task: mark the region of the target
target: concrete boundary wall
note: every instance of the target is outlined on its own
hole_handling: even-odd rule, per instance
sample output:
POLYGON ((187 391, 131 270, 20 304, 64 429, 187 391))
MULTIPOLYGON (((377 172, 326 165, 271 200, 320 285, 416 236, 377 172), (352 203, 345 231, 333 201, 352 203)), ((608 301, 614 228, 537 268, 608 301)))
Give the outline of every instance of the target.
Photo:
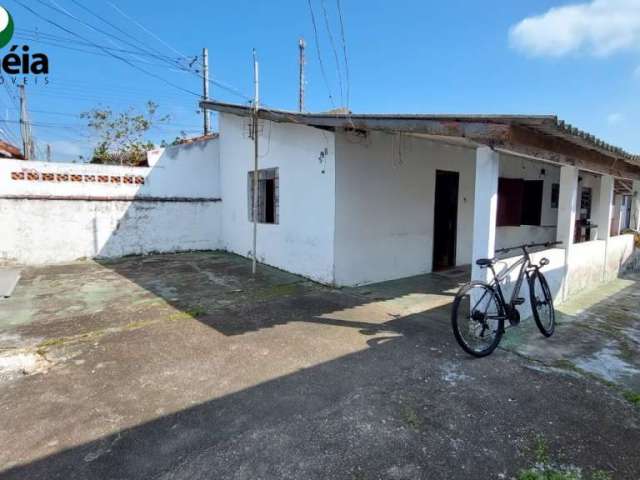
POLYGON ((221 210, 218 139, 204 141, 152 151, 149 155, 149 167, 136 167, 13 160, 0 159, 0 257, 1 261, 28 265, 67 262, 82 258, 106 258, 145 253, 213 249, 221 248, 221 210))
POLYGON ((609 238, 607 249, 607 255, 606 264, 605 281, 609 281, 615 279, 620 273, 624 271, 625 267, 631 260, 634 253, 634 236, 631 234, 624 234, 609 238))
POLYGON ((570 245, 567 285, 567 297, 595 286, 604 281, 604 274, 606 247, 606 242, 602 239, 570 245))

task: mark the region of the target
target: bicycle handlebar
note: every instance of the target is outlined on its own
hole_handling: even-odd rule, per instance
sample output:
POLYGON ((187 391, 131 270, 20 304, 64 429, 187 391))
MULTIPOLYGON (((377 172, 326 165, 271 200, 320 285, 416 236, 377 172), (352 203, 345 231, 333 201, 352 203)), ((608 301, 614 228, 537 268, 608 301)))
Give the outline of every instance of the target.
POLYGON ((522 249, 526 252, 526 248, 542 247, 543 246, 548 248, 549 247, 562 244, 559 240, 554 242, 534 243, 516 246, 505 248, 495 250, 496 253, 506 253, 512 250, 518 249, 522 249))

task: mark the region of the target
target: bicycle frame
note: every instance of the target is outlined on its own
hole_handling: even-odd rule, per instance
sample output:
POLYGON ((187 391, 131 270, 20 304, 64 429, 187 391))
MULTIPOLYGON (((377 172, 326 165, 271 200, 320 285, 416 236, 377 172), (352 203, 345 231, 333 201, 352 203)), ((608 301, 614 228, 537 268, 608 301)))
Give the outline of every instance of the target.
POLYGON ((493 281, 489 283, 494 289, 498 296, 502 304, 506 306, 508 310, 502 318, 506 319, 516 306, 516 300, 519 296, 523 281, 526 277, 528 283, 530 280, 530 272, 537 269, 538 266, 532 264, 528 251, 523 247, 524 255, 519 260, 498 274, 497 275, 492 264, 488 267, 491 271, 493 275, 493 281), (510 301, 506 302, 504 294, 500 283, 513 271, 520 266, 520 270, 516 282, 511 295, 510 301))

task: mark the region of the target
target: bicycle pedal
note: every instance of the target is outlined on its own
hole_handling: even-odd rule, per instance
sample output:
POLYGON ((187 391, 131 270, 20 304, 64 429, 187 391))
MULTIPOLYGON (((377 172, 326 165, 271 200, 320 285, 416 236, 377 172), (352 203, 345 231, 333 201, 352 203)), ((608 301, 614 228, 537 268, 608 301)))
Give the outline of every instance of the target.
POLYGON ((520 297, 513 299, 513 304, 516 305, 522 305, 525 301, 525 299, 521 297, 520 297))

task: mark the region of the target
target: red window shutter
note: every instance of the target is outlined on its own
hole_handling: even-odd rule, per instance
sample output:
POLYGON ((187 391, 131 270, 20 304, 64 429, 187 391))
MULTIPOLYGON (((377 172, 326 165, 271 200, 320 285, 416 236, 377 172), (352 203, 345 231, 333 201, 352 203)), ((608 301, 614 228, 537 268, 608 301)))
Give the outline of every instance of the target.
POLYGON ((504 178, 500 177, 498 183, 498 194, 497 217, 496 226, 519 226, 522 218, 522 206, 524 186, 524 181, 521 179, 504 178))

